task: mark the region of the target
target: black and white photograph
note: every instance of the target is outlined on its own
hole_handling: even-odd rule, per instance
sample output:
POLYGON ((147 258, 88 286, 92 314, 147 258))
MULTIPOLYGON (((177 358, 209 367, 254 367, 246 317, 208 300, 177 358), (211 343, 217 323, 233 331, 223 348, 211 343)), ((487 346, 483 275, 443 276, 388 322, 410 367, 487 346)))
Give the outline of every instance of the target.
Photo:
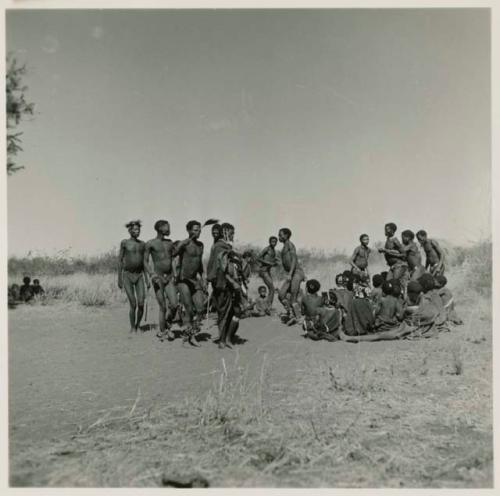
POLYGON ((404 7, 152 8, 45 7, 43 2, 11 2, 5 10, 6 148, 5 347, 6 483, 9 488, 173 488, 494 489, 492 191, 492 7, 404 7))

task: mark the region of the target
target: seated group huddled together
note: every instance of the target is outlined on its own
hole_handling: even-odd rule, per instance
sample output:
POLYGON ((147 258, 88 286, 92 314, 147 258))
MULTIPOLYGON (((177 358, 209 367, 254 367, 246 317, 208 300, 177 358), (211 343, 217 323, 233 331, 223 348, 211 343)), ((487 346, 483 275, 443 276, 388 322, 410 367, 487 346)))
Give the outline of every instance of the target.
POLYGON ((279 319, 287 326, 301 325, 307 338, 318 340, 367 341, 429 335, 462 323, 455 312, 453 296, 446 286, 444 253, 436 241, 428 238, 426 231, 402 231, 401 242, 395 235, 397 228, 393 222, 385 225, 386 246, 377 250, 384 255, 389 270, 371 276, 369 270, 369 235, 363 234, 350 260, 350 269, 336 276, 336 287, 320 293, 321 285, 315 278, 307 280, 291 239, 292 231, 282 227, 276 236, 270 237, 268 245, 256 258, 251 250, 240 254, 233 246, 235 229, 232 224, 210 219, 203 224, 195 220, 189 221, 186 226, 188 237, 180 242, 169 239, 171 225, 165 220, 158 220, 154 226, 157 235, 147 243, 139 240, 141 221, 131 221, 126 225, 131 237, 122 241, 120 247, 118 278, 119 287, 124 288, 130 303, 129 319, 132 332, 136 332, 143 318, 146 289, 153 287, 159 307, 159 331, 157 335, 162 341, 175 339, 173 324, 180 323, 183 339, 190 342, 200 333, 202 322, 212 310, 217 313, 218 336, 215 340, 221 349, 241 341, 237 334, 240 318, 272 316, 275 288, 272 269, 279 264, 276 249, 278 242, 282 243, 281 258, 284 279, 277 293, 284 310, 279 319), (204 226, 211 226, 213 242, 205 272, 203 264, 204 244, 198 239, 204 226), (257 299, 249 298, 248 284, 254 265, 264 284, 258 288, 257 299), (426 262, 423 266, 415 236, 426 254, 426 262), (300 287, 306 281, 306 294, 300 287))
POLYGON ((32 285, 30 276, 25 276, 23 279, 23 284, 21 285, 14 283, 8 288, 8 304, 9 308, 15 308, 18 303, 27 303, 32 302, 41 297, 46 293, 40 283, 39 279, 34 279, 32 285))

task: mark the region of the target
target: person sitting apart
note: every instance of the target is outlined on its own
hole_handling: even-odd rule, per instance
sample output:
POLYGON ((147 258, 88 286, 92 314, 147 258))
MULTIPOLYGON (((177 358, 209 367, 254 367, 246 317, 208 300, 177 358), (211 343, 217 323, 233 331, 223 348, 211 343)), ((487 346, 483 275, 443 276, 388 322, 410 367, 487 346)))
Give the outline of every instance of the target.
POLYGON ((399 325, 403 318, 404 314, 404 309, 400 299, 394 296, 395 289, 394 288, 394 281, 387 281, 382 284, 382 291, 383 295, 374 313, 375 319, 375 323, 374 327, 376 331, 381 331, 390 330, 399 325))
POLYGON ((362 234, 359 239, 361 244, 357 247, 356 247, 350 260, 350 264, 352 268, 352 272, 359 275, 364 274, 368 275, 368 262, 371 250, 368 246, 369 242, 369 236, 366 234, 362 234))
POLYGON ((32 288, 34 296, 43 296, 45 292, 43 288, 40 284, 40 283, 39 279, 34 279, 32 288))
POLYGON ((444 253, 439 244, 436 240, 429 239, 425 230, 421 230, 417 232, 417 238, 426 255, 426 260, 425 269, 429 271, 431 275, 435 276, 444 274, 445 270, 444 262, 445 260, 444 253))
POLYGON ((414 240, 416 235, 410 230, 406 230, 401 233, 402 241, 402 251, 406 256, 406 261, 408 265, 409 271, 409 280, 417 281, 425 272, 425 268, 422 264, 421 258, 420 251, 417 245, 414 240))
POLYGON ((440 297, 443 305, 447 313, 447 319, 456 325, 462 325, 463 323, 462 319, 458 316, 455 310, 453 294, 451 292, 446 286, 447 282, 447 278, 443 275, 438 275, 434 278, 435 280, 435 285, 436 291, 440 297))
POLYGON ((31 283, 31 278, 27 276, 26 275, 23 279, 23 284, 20 289, 20 300, 24 302, 28 302, 32 300, 34 295, 33 290, 33 286, 29 283, 31 283))
POLYGON ((19 285, 14 283, 9 287, 8 288, 8 309, 12 309, 16 308, 20 298, 19 291, 19 285))
POLYGON ((384 281, 384 280, 381 274, 377 274, 373 276, 372 281, 372 285, 373 287, 371 291, 370 298, 373 305, 377 305, 379 302, 382 296, 382 287, 381 287, 384 281))
POLYGON ((267 316, 271 314, 271 302, 268 297, 267 287, 263 285, 258 287, 258 297, 255 301, 251 310, 251 316, 256 317, 260 317, 267 316))

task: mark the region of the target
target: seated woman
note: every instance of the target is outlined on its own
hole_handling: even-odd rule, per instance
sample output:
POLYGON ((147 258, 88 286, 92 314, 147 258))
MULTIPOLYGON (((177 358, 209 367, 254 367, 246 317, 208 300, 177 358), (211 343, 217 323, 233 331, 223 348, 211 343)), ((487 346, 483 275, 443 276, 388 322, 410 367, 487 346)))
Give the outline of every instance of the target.
POLYGON ((319 296, 320 283, 314 279, 306 281, 306 289, 307 293, 303 298, 301 304, 302 313, 304 317, 303 326, 305 333, 305 337, 315 340, 325 339, 331 341, 339 339, 335 333, 339 328, 341 317, 341 311, 338 309, 329 305, 336 302, 336 297, 330 293, 326 303, 324 296, 319 296))
POLYGON ((398 281, 387 281, 382 284, 382 291, 383 295, 379 303, 374 312, 375 320, 374 328, 376 332, 381 331, 387 331, 399 327, 404 315, 404 309, 399 296, 401 291, 398 281))
POLYGON ((353 336, 357 336, 366 334, 372 331, 374 323, 374 318, 373 311, 370 299, 370 288, 366 285, 366 281, 362 281, 359 275, 354 275, 349 282, 348 289, 351 288, 351 297, 345 303, 344 330, 346 335, 353 336))

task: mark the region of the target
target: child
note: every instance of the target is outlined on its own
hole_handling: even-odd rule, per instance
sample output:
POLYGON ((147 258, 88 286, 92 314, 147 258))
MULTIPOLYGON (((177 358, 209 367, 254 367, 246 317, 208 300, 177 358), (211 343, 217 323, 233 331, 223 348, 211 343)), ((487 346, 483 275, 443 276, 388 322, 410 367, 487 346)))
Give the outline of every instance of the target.
POLYGON ((32 288, 34 296, 43 296, 45 292, 43 288, 44 287, 41 287, 39 279, 34 279, 33 282, 33 286, 32 288))
POLYGON ((435 283, 436 291, 441 298, 442 303, 447 313, 447 320, 448 320, 457 325, 462 325, 463 323, 462 319, 458 316, 455 310, 454 303, 454 299, 452 294, 450 290, 446 286, 447 282, 447 278, 443 275, 437 275, 435 278, 435 283))
POLYGON ((335 282, 337 289, 343 289, 344 287, 344 278, 342 273, 338 273, 335 278, 335 282))
POLYGON ((255 317, 260 317, 272 314, 271 313, 271 304, 268 298, 267 290, 266 286, 263 285, 258 287, 258 297, 255 301, 253 307, 251 311, 251 315, 255 317))
POLYGON ((359 239, 361 244, 357 247, 356 247, 350 260, 350 264, 352 268, 352 272, 360 275, 363 274, 368 274, 368 262, 371 251, 368 246, 369 242, 369 236, 366 234, 362 234, 359 239))
POLYGON ((421 230, 417 232, 417 238, 426 255, 426 261, 425 268, 434 276, 439 275, 443 275, 445 270, 444 261, 445 257, 443 252, 437 241, 428 238, 425 230, 421 230))
POLYGON ((373 305, 377 305, 379 302, 382 296, 382 287, 381 287, 384 281, 383 278, 381 274, 375 274, 372 279, 372 283, 373 289, 372 289, 370 297, 373 305))
POLYGON ((382 284, 382 291, 383 295, 374 313, 375 319, 375 327, 378 331, 389 330, 398 325, 403 318, 404 312, 403 306, 400 300, 394 296, 394 286, 392 281, 387 281, 382 284))
POLYGON ((128 222, 126 226, 131 238, 122 240, 120 246, 118 265, 118 287, 125 290, 127 296, 129 301, 129 310, 130 332, 137 332, 144 312, 145 294, 145 282, 149 289, 149 280, 145 272, 144 263, 145 250, 146 244, 139 239, 141 228, 141 221, 136 220, 128 222))

